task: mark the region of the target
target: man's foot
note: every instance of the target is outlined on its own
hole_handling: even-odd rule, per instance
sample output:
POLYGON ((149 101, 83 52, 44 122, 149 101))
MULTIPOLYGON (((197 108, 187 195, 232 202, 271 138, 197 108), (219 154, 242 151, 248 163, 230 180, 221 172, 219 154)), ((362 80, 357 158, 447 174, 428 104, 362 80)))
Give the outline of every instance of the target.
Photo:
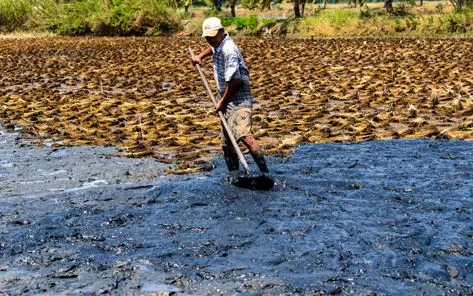
POLYGON ((231 184, 235 183, 238 179, 240 177, 241 173, 239 170, 231 170, 233 171, 229 171, 228 175, 227 173, 226 181, 231 184))
POLYGON ((274 186, 274 179, 266 175, 242 175, 244 176, 239 176, 233 180, 232 180, 231 184, 237 187, 244 188, 252 190, 271 190, 274 186))

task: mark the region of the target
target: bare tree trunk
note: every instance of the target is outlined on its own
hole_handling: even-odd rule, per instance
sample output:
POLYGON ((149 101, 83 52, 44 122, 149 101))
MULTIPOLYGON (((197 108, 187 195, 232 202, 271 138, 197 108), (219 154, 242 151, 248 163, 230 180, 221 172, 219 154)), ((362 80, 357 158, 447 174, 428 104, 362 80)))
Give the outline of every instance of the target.
POLYGON ((305 8, 306 0, 301 0, 301 16, 304 16, 305 8))
POLYGON ((423 0, 420 0, 420 6, 423 6, 423 0))
POLYGON ((231 16, 234 17, 236 16, 235 5, 231 5, 231 16))
POLYGON ((327 1, 328 0, 324 0, 323 3, 323 9, 326 9, 327 1))
POLYGON ((212 0, 213 3, 217 12, 220 12, 221 11, 221 7, 222 1, 220 0, 212 0))
POLYGON ((271 0, 261 0, 263 1, 259 1, 261 2, 260 9, 262 12, 265 8, 266 9, 270 10, 271 8, 271 0))
POLYGON ((296 18, 300 18, 301 16, 300 10, 299 7, 299 0, 293 0, 294 2, 293 1, 294 13, 296 18))
POLYGON ((393 12, 392 0, 385 0, 384 4, 384 8, 385 8, 387 12, 393 12))

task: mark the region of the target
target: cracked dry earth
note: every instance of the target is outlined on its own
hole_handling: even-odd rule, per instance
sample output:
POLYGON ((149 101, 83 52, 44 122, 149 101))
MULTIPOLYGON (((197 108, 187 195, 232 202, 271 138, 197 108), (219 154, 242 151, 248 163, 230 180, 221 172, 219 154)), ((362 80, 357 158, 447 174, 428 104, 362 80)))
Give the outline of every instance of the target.
POLYGON ((436 140, 398 140, 302 145, 287 157, 270 157, 269 163, 276 179, 275 190, 267 192, 250 191, 226 185, 223 160, 219 157, 212 161, 217 168, 209 172, 182 176, 166 176, 133 182, 133 176, 144 173, 133 162, 140 161, 152 168, 155 158, 123 159, 121 166, 128 168, 129 173, 121 175, 112 171, 115 160, 99 157, 113 151, 95 147, 81 147, 80 154, 82 159, 96 159, 99 164, 92 169, 103 180, 122 180, 118 182, 84 184, 80 181, 89 169, 90 161, 76 162, 76 148, 36 147, 22 141, 20 136, 2 132, 2 160, 0 170, 1 193, 0 208, 0 295, 361 295, 471 295, 473 291, 473 225, 472 221, 473 193, 471 170, 473 163, 473 143, 468 141, 436 140), (23 178, 27 179, 39 173, 49 182, 47 187, 33 182, 16 193, 4 190, 23 178), (68 182, 51 174, 60 170, 68 182), (51 168, 51 156, 60 166, 51 168), (26 167, 32 156, 36 161, 26 167))

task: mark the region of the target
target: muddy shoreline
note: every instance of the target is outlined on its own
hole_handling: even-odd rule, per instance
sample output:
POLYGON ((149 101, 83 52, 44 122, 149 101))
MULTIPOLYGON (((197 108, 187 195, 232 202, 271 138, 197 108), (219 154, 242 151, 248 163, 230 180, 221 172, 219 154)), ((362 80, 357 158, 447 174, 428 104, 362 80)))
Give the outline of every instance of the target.
POLYGON ((95 295, 99 294, 166 295, 462 295, 473 294, 473 225, 472 221, 473 189, 471 170, 473 163, 473 142, 440 140, 400 140, 302 145, 286 158, 270 157, 269 163, 277 180, 276 189, 270 192, 256 192, 232 187, 225 183, 225 171, 220 156, 213 160, 217 168, 204 174, 169 177, 162 173, 165 167, 152 158, 134 159, 117 158, 115 148, 107 147, 64 148, 36 147, 21 135, 1 132, 0 181, 1 185, 0 214, 0 295, 95 295), (49 180, 43 184, 38 179, 49 180))
POLYGON ((52 143, 47 141, 39 141, 33 137, 25 134, 19 129, 15 131, 7 132, 0 127, 0 181, 2 185, 0 189, 0 196, 4 197, 17 196, 22 197, 48 194, 58 192, 65 192, 110 185, 135 186, 149 184, 157 178, 164 175, 164 171, 169 165, 164 164, 153 158, 123 158, 123 151, 114 147, 85 146, 61 148, 53 147, 52 143))

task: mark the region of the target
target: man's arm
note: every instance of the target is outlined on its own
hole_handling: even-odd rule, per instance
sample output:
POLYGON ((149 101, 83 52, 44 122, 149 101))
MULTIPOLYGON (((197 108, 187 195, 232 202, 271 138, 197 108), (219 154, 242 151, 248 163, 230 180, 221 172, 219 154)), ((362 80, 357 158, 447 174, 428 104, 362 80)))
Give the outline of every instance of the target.
POLYGON ((225 89, 224 93, 219 101, 217 102, 215 110, 217 112, 221 111, 224 112, 229 99, 231 96, 241 84, 243 82, 239 79, 231 79, 228 83, 226 88, 225 89))
POLYGON ((213 53, 212 47, 208 47, 199 54, 197 55, 192 56, 192 60, 194 64, 201 64, 203 59, 208 56, 212 55, 213 53))

